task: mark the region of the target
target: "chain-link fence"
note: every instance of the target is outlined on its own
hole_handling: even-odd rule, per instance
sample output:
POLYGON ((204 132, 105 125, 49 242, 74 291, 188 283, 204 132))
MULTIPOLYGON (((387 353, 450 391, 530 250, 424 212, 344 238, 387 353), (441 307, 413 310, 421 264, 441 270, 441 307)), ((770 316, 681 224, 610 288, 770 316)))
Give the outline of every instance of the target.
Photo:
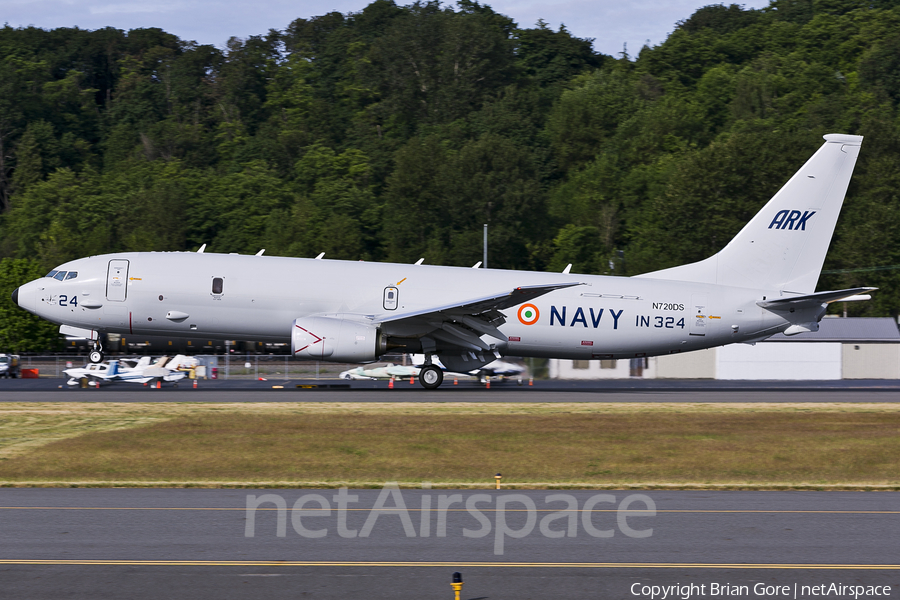
POLYGON ((347 364, 313 361, 297 361, 286 355, 253 355, 247 356, 223 355, 215 356, 196 356, 200 363, 206 366, 207 377, 230 379, 313 379, 338 379, 341 373, 359 366, 355 364, 347 364))

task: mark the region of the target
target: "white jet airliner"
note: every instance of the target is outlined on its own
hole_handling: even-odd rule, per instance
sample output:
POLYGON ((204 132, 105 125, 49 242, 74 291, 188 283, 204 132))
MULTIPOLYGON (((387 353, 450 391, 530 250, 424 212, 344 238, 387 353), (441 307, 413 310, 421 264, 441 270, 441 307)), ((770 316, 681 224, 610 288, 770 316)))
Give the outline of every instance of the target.
MULTIPOLYGON (((738 342, 753 342, 783 331, 787 335, 816 330, 829 302, 864 298, 865 288, 814 293, 818 279, 862 141, 862 136, 830 134, 823 145, 723 250, 704 261, 629 278, 435 266, 341 261, 196 252, 122 253, 83 258, 63 264, 43 278, 24 284, 13 293, 13 301, 28 311, 61 325, 61 333, 98 340, 98 332, 290 342, 295 358, 367 364, 390 350, 427 354, 419 379, 430 390, 442 384, 442 370, 431 363, 436 355, 449 371, 470 372, 504 355, 574 359, 616 359, 680 353, 738 342)), ((103 360, 100 345, 96 341, 92 361, 103 360)))

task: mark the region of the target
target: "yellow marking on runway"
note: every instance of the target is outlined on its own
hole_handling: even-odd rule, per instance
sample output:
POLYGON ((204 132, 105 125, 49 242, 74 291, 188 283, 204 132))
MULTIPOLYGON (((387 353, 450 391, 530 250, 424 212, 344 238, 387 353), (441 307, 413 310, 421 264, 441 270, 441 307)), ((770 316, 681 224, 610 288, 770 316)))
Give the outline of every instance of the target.
MULTIPOLYGON (((627 509, 627 513, 654 513, 721 514, 735 513, 740 514, 857 514, 861 515, 872 514, 900 514, 900 511, 828 510, 713 510, 691 509, 658 509, 654 511, 646 509, 627 509)), ((88 507, 0 506, 0 510, 76 510, 99 511, 246 511, 247 507, 88 507)), ((395 507, 386 507, 378 509, 364 508, 346 508, 347 511, 362 511, 369 512, 373 510, 396 511, 395 507)), ((535 512, 562 512, 568 510, 561 508, 548 508, 544 509, 535 509, 535 512)), ((250 510, 263 511, 276 511, 281 509, 274 507, 258 507, 250 510)), ((592 509, 588 512, 603 512, 616 513, 619 509, 592 509)), ((303 511, 327 511, 336 509, 304 507, 303 511)), ((455 512, 467 512, 466 508, 447 508, 440 511, 455 512)), ((504 509, 505 512, 529 512, 529 509, 504 509)), ((496 508, 479 508, 479 512, 496 512, 496 508)), ((409 512, 420 512, 424 509, 413 507, 406 507, 409 512)), ((429 511, 438 512, 434 507, 429 511)), ((586 512, 581 509, 576 509, 580 512, 586 512)))
POLYGON ((33 565, 124 566, 209 566, 270 567, 278 566, 291 567, 494 567, 517 568, 602 568, 606 569, 619 568, 670 569, 674 568, 701 569, 747 569, 872 570, 900 570, 900 564, 832 564, 814 563, 808 564, 792 563, 605 563, 573 562, 569 563, 557 562, 461 562, 439 561, 430 562, 378 561, 230 561, 150 560, 8 559, 0 559, 0 565, 33 565))

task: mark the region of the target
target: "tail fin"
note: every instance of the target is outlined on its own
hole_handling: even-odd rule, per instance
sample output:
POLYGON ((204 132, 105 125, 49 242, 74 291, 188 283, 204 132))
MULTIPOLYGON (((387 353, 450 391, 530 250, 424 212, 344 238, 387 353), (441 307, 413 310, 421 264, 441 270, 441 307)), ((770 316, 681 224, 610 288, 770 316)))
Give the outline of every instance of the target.
POLYGON ((732 240, 716 255, 700 262, 644 274, 638 277, 696 282, 759 289, 775 289, 805 294, 814 292, 858 155, 863 136, 830 134, 823 137, 827 141, 732 240))

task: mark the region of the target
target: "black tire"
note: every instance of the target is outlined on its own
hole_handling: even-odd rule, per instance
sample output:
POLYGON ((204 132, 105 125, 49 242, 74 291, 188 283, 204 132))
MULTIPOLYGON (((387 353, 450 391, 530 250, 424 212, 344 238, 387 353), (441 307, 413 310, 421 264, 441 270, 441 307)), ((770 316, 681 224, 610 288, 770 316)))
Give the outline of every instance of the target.
POLYGON ((98 351, 92 351, 89 355, 89 361, 92 363, 98 363, 102 362, 103 358, 102 352, 98 351))
POLYGON ((426 389, 436 389, 443 383, 443 371, 435 365, 430 365, 420 369, 419 380, 421 385, 426 389))

